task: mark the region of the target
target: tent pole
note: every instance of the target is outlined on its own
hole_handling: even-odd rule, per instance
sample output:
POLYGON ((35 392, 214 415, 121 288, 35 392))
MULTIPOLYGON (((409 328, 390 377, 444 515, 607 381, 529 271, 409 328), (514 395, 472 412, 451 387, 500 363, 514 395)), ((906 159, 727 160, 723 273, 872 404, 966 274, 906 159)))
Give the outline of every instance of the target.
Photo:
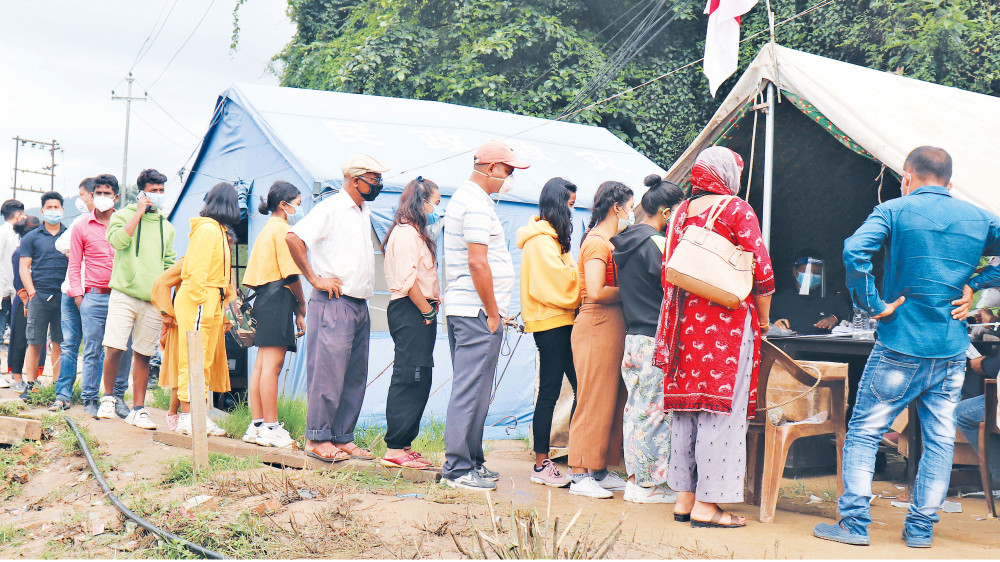
POLYGON ((769 83, 767 90, 767 109, 765 133, 764 165, 763 176, 763 201, 762 233, 765 246, 770 251, 771 215, 773 172, 774 124, 775 90, 773 83, 769 83))

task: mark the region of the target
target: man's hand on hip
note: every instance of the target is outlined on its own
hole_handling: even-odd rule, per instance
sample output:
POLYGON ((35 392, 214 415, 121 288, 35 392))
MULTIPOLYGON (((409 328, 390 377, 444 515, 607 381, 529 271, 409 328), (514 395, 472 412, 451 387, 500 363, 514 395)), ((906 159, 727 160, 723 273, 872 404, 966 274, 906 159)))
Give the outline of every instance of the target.
POLYGON ((901 296, 895 301, 891 303, 885 303, 885 308, 882 313, 871 317, 878 320, 889 316, 893 314, 897 308, 905 302, 905 297, 901 296))
POLYGON ((958 299, 951 301, 951 305, 956 305, 957 308, 953 309, 952 314, 953 319, 958 320, 964 320, 968 317, 972 302, 974 293, 973 289, 969 286, 965 285, 962 290, 962 296, 958 299))

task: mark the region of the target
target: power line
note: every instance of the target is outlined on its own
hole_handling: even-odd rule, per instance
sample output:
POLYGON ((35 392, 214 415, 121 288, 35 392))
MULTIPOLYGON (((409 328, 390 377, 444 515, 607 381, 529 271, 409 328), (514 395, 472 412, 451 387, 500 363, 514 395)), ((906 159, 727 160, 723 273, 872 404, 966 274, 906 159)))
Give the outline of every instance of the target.
POLYGON ((162 77, 169 68, 176 58, 187 44, 197 31, 206 18, 211 9, 217 0, 212 0, 200 19, 187 37, 177 50, 157 77, 150 83, 149 88, 151 89, 162 77))
POLYGON ((151 96, 149 96, 150 101, 158 108, 169 118, 180 127, 187 133, 196 139, 201 138, 197 134, 193 132, 188 128, 180 121, 165 109, 156 99, 151 96))
POLYGON ((177 0, 174 0, 162 23, 158 22, 163 14, 165 8, 170 0, 166 0, 149 34, 137 53, 136 57, 130 68, 130 73, 135 67, 149 52, 163 30, 173 11, 177 4, 177 0), (156 30, 155 35, 153 35, 153 30, 156 30), (156 28, 159 23, 159 29, 156 28), (153 38, 150 40, 150 35, 153 38), (145 50, 142 49, 145 45, 145 50))

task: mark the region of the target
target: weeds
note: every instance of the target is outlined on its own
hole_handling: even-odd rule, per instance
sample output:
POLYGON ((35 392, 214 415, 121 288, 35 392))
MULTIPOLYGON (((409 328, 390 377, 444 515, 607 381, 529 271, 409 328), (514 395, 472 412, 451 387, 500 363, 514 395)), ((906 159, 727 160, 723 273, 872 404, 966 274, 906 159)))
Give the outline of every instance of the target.
POLYGON ((170 400, 170 389, 164 388, 156 385, 152 390, 147 392, 147 400, 150 400, 149 406, 161 410, 169 410, 170 400))
MULTIPOLYGON (((301 446, 305 446, 304 433, 305 429, 307 401, 283 395, 278 398, 277 407, 278 421, 282 423, 292 438, 298 440, 301 446)), ((229 437, 240 439, 253 419, 248 402, 242 401, 218 421, 220 427, 224 429, 229 437)))
MULTIPOLYGON (((434 463, 439 464, 444 460, 444 435, 445 423, 432 417, 423 420, 421 431, 411 445, 412 450, 419 452, 434 463)), ((378 457, 383 457, 387 449, 384 439, 385 429, 373 423, 359 424, 355 430, 355 441, 360 446, 371 450, 378 457)))
MULTIPOLYGON (((247 470, 263 466, 257 457, 237 457, 227 454, 209 453, 209 468, 200 475, 204 478, 222 471, 235 470, 247 470)), ((167 460, 167 470, 161 482, 164 485, 195 485, 195 479, 192 458, 187 454, 167 460)))
POLYGON ((13 523, 4 523, 0 525, 0 545, 6 545, 15 541, 25 534, 24 530, 16 528, 13 523))
MULTIPOLYGON (((35 391, 30 393, 25 402, 30 405, 47 406, 53 404, 56 399, 56 385, 54 383, 45 385, 39 385, 35 387, 35 391)), ((72 404, 82 404, 82 388, 79 380, 74 384, 72 395, 70 400, 72 404)))
POLYGON ((26 404, 15 400, 0 403, 0 416, 15 416, 26 408, 26 404))

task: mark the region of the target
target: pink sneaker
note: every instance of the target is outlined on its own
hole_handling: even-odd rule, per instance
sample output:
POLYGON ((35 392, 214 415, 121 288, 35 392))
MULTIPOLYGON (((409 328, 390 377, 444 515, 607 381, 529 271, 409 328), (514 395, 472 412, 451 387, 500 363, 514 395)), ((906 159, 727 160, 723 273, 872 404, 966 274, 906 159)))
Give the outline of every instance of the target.
POLYGON ((168 414, 166 417, 167 426, 170 431, 176 431, 177 425, 178 425, 179 415, 177 414, 172 415, 168 414))
POLYGON ((562 488, 570 484, 572 480, 569 476, 562 475, 555 463, 548 459, 543 461, 541 471, 536 471, 533 467, 530 482, 558 488, 562 488))

